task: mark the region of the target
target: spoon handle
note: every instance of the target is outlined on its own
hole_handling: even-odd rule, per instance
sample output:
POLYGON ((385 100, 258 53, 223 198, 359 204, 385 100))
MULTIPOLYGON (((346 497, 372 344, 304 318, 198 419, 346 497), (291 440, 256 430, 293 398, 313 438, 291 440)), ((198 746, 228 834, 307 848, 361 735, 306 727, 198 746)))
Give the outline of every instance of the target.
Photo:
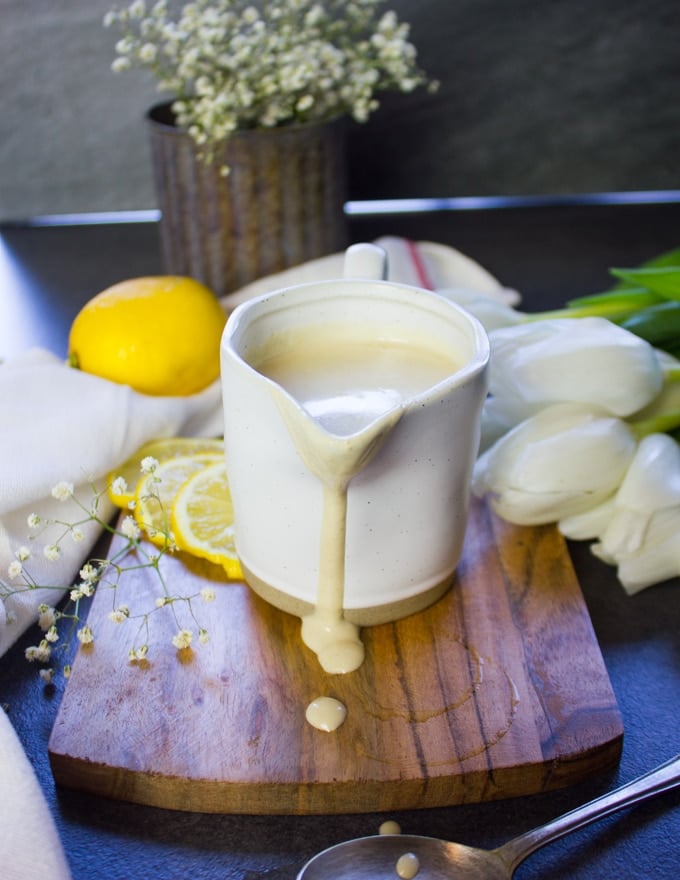
POLYGON ((626 807, 631 806, 680 785, 680 755, 677 755, 666 763, 615 790, 604 795, 508 842, 497 849, 496 853, 506 865, 511 874, 524 859, 539 848, 585 825, 626 807))

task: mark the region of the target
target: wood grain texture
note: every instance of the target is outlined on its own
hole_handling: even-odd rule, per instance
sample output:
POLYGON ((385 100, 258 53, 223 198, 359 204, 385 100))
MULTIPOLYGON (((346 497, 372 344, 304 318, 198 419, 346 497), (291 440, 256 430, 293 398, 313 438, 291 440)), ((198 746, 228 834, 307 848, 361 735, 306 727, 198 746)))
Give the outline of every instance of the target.
MULTIPOLYGON (((521 528, 503 523, 477 500, 472 505, 464 555, 452 590, 431 608, 403 620, 363 630, 367 660, 356 673, 329 677, 301 641, 299 620, 267 605, 241 583, 222 583, 217 568, 180 556, 165 559, 164 573, 173 591, 196 592, 209 581, 218 592, 215 603, 193 605, 197 615, 210 632, 210 643, 179 652, 170 643, 177 626, 168 613, 154 616, 153 644, 145 664, 126 664, 130 630, 107 621, 112 594, 99 590, 88 615, 97 641, 78 655, 50 738, 49 751, 54 778, 61 785, 133 802, 189 811, 264 814, 301 814, 387 811, 484 801, 535 793, 574 783, 614 766, 620 757, 623 724, 564 541, 553 527, 521 528), (320 695, 336 696, 349 708, 345 724, 331 735, 312 728, 303 717, 308 702, 320 695)), ((125 578, 117 600, 133 605, 159 591, 158 581, 145 570, 125 578)))

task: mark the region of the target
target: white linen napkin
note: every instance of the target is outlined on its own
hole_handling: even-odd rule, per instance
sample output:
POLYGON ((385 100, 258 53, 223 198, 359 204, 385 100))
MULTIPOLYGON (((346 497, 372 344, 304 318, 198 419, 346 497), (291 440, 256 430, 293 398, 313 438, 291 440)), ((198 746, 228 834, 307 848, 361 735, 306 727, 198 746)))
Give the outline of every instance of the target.
MULTIPOLYGON (((183 398, 153 397, 138 394, 131 389, 72 369, 47 351, 34 349, 0 366, 0 577, 5 582, 19 547, 29 545, 27 518, 30 513, 74 523, 83 516, 74 500, 60 501, 51 496, 51 489, 62 480, 74 484, 76 495, 88 506, 93 498, 90 481, 101 484, 107 472, 128 458, 145 440, 176 434, 218 435, 223 431, 219 381, 195 396, 183 398)), ((5 712, 0 708, 0 861, 4 880, 31 880, 40 876, 56 880, 68 880, 70 873, 53 820, 35 775, 5 712)), ((90 522, 80 543, 67 544, 59 560, 49 562, 36 547, 26 564, 36 582, 45 584, 70 585, 99 535, 99 526, 90 522)), ((36 618, 40 602, 56 605, 61 592, 40 589, 9 597, 0 604, 0 656, 36 618)), ((104 521, 112 515, 114 508, 105 500, 99 508, 104 521)), ((40 547, 50 542, 51 533, 41 534, 40 547)))
POLYGON ((71 875, 57 830, 37 779, 19 740, 4 710, 0 708, 0 862, 3 880, 34 880, 39 877, 48 880, 69 880, 71 875))
MULTIPOLYGON (((153 397, 135 393, 131 388, 72 369, 46 350, 34 349, 0 365, 0 405, 3 419, 0 434, 0 579, 11 583, 8 571, 20 547, 29 547, 32 556, 24 563, 35 583, 70 586, 100 532, 93 522, 83 528, 84 538, 78 543, 63 542, 60 558, 49 562, 42 553, 57 529, 48 530, 35 542, 29 541, 28 515, 35 513, 42 519, 55 518, 74 523, 84 516, 75 500, 59 501, 50 496, 52 488, 63 480, 75 486, 75 497, 88 507, 94 498, 90 483, 102 485, 102 478, 149 439, 177 434, 190 435, 218 435, 223 432, 219 381, 199 394, 187 397, 153 397)), ((12 595, 0 604, 0 656, 7 650, 35 618, 41 601, 54 606, 60 597, 52 590, 36 590, 12 595)), ((104 521, 112 515, 114 508, 103 497, 99 512, 104 521)))

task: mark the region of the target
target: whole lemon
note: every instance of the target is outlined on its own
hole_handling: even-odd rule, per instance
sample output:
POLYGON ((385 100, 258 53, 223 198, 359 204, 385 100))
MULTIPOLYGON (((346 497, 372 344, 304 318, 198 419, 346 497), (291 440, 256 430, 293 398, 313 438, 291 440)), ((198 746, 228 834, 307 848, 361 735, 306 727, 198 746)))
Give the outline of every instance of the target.
POLYGON ((226 315, 216 296, 208 287, 188 277, 166 275, 134 278, 117 283, 93 297, 79 312, 71 327, 68 346, 70 363, 84 371, 131 387, 144 394, 186 396, 204 389, 220 375, 220 342, 226 315))

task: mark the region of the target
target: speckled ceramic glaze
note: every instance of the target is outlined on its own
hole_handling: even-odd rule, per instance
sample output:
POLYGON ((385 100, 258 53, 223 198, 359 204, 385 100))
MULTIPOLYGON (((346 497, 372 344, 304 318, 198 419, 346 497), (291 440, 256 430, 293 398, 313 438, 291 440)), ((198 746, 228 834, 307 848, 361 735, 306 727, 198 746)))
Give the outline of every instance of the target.
POLYGON ((351 479, 347 492, 344 601, 345 617, 361 625, 394 619, 420 609, 438 598, 450 585, 461 553, 466 523, 471 472, 478 449, 480 414, 487 388, 488 340, 482 326, 469 314, 433 292, 382 280, 382 259, 370 245, 348 250, 344 279, 294 286, 241 304, 229 317, 222 340, 222 375, 225 418, 225 455, 235 514, 237 548, 248 583, 269 602, 302 617, 314 606, 318 585, 324 487, 302 462, 272 390, 272 382, 251 366, 252 352, 263 347, 271 336, 307 328, 310 333, 326 322, 353 323, 359 333, 391 338, 455 352, 459 363, 451 374, 405 403, 402 415, 367 466, 351 479))

